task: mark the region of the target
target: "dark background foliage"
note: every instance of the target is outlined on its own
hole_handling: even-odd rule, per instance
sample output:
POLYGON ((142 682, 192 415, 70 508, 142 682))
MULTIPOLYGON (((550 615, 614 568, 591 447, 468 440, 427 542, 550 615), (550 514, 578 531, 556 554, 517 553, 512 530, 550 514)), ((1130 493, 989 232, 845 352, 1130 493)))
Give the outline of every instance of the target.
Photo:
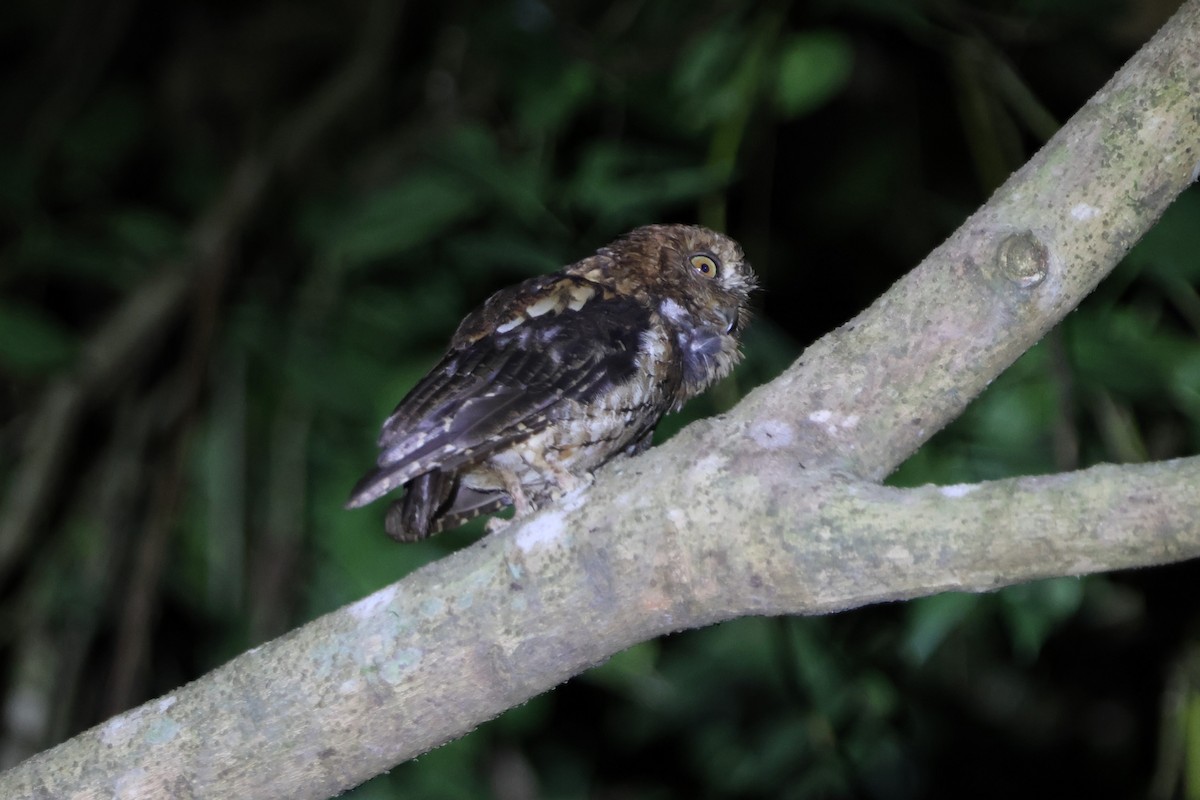
MULTIPOLYGON (((209 671, 237 653, 389 582, 480 535, 480 524, 405 548, 382 536, 382 508, 343 512, 347 489, 373 458, 376 427, 404 391, 434 362, 460 317, 497 287, 577 258, 631 226, 654 221, 700 221, 741 239, 766 284, 742 369, 661 429, 661 438, 773 377, 811 341, 867 305, 961 222, 1142 44, 1176 4, 1081 0, 725 2, 284 2, 138 3, 133 0, 12 1, 0 7, 0 482, 0 767, 209 671)), ((1183 773, 1200 793, 1200 570, 1186 564, 1107 576, 1049 581, 982 596, 946 595, 812 619, 750 619, 645 643, 447 746, 360 787, 351 797, 839 797, 1182 796, 1183 773)), ((1193 188, 1086 303, 892 478, 896 483, 961 482, 1200 452, 1200 197, 1193 188)))

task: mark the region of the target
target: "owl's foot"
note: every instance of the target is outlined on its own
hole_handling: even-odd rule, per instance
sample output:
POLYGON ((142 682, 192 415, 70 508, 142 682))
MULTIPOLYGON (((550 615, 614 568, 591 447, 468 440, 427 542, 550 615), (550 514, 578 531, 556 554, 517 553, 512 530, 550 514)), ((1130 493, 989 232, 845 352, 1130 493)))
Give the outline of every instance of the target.
POLYGON ((484 527, 485 533, 490 534, 496 533, 502 530, 511 524, 512 520, 504 517, 492 517, 486 521, 484 527))
POLYGON ((514 510, 513 518, 492 517, 485 524, 485 531, 490 534, 502 530, 512 522, 535 511, 536 507, 530 502, 520 482, 515 474, 506 470, 499 470, 499 477, 505 487, 505 491, 511 499, 514 510))
POLYGON ((553 480, 557 484, 559 491, 555 493, 559 497, 576 492, 591 485, 594 480, 594 475, 589 472, 582 475, 578 475, 559 469, 553 471, 553 480))

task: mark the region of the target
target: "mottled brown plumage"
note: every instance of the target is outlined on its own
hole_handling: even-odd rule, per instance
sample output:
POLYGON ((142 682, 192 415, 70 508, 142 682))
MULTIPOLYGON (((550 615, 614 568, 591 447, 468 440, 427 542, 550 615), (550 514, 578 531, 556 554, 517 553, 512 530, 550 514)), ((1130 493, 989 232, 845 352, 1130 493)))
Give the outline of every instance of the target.
POLYGON ((556 273, 530 279, 496 293, 461 323, 443 360, 410 391, 383 425, 377 466, 355 486, 347 507, 361 506, 402 485, 405 494, 389 508, 386 526, 391 537, 410 542, 512 504, 521 517, 590 479, 592 471, 620 453, 635 454, 647 447, 658 420, 729 373, 740 357, 738 337, 748 321, 747 299, 757 282, 738 245, 728 237, 697 226, 653 225, 635 229, 592 255, 556 273))

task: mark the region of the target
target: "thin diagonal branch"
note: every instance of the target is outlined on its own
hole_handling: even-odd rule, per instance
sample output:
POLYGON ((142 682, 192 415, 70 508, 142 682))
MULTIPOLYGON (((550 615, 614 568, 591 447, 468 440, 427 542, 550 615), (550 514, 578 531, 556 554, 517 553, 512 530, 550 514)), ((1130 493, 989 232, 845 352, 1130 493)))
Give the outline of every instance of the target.
POLYGON ((988 384, 1077 305, 1108 274, 1179 193, 1196 180, 1200 164, 1200 7, 1190 1, 1096 96, 941 246, 862 314, 813 346, 782 377, 746 398, 737 410, 738 427, 729 429, 729 445, 745 434, 746 427, 768 418, 790 429, 806 466, 828 465, 870 478, 882 478, 963 410, 988 384))

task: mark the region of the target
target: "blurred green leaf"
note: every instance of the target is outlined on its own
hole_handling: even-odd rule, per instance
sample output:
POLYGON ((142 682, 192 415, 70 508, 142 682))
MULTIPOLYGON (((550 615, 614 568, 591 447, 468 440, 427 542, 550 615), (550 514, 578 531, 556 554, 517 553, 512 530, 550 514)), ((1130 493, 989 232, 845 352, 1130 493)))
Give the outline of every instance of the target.
POLYGON ((480 205, 478 195, 460 178, 439 169, 420 169, 409 173, 393 185, 373 193, 344 211, 320 243, 326 258, 353 267, 372 261, 397 257, 420 244, 434 240, 450 227, 471 215, 480 205))
POLYGON ((824 103, 843 89, 849 79, 853 66, 853 51, 847 38, 835 31, 811 31, 790 36, 783 44, 779 57, 775 99, 785 117, 794 117, 810 111, 824 103))
POLYGON ((1040 581, 1006 588, 999 593, 1003 617, 1009 629, 1015 651, 1024 660, 1035 660, 1048 636, 1078 611, 1084 596, 1084 580, 1076 577, 1066 577, 1040 581))
POLYGON ((673 88, 689 109, 689 117, 681 122, 689 129, 700 130, 713 120, 721 118, 733 112, 738 98, 719 91, 718 87, 726 86, 729 76, 735 71, 739 56, 746 51, 746 32, 737 24, 719 24, 706 31, 686 47, 680 57, 673 76, 673 88))
POLYGON ((681 122, 686 130, 701 131, 714 126, 721 142, 722 157, 732 159, 726 168, 731 168, 737 149, 734 143, 740 141, 750 110, 764 92, 764 79, 780 21, 773 9, 760 12, 753 26, 744 30, 735 26, 718 26, 699 39, 686 55, 675 86, 681 97, 684 113, 681 122))
POLYGON ((177 253, 182 245, 183 230, 170 216, 156 210, 143 208, 130 208, 116 211, 107 219, 115 245, 120 252, 146 260, 162 258, 177 253))
POLYGON ((528 735, 535 736, 550 723, 555 705, 549 694, 541 694, 522 704, 509 709, 499 716, 494 723, 494 732, 498 738, 510 740, 528 735))
POLYGON ((1179 408, 1189 415, 1195 423, 1200 424, 1200 347, 1182 358, 1172 366, 1168 385, 1172 394, 1172 398, 1179 408))
MULTIPOLYGON (((739 794, 750 790, 771 794, 773 788, 785 785, 799 759, 804 758, 811 749, 811 733, 808 720, 794 714, 781 713, 753 733, 753 738, 741 741, 739 748, 725 747, 735 757, 712 764, 713 770, 710 774, 714 785, 723 789, 722 794, 739 794)), ((747 734, 729 731, 726 735, 743 737, 747 734)))
POLYGON ((695 199, 723 185, 727 177, 707 166, 675 166, 679 161, 668 154, 598 141, 589 148, 579 169, 571 181, 569 196, 580 209, 599 219, 602 226, 618 228, 642 222, 655 216, 654 212, 672 204, 695 199))
POLYGON ((71 333, 55 320, 34 307, 0 302, 0 367, 14 373, 31 375, 45 373, 67 364, 74 357, 77 347, 77 342, 71 333))
POLYGON ((1159 221, 1134 247, 1126 257, 1128 262, 1152 274, 1174 277, 1200 284, 1200 193, 1189 191, 1182 194, 1168 207, 1159 221))
POLYGON ((1195 340, 1163 328, 1157 318, 1143 309, 1122 307, 1108 310, 1101 314, 1076 314, 1065 323, 1072 362, 1076 367, 1080 381, 1086 387, 1103 387, 1129 399, 1154 399, 1160 397, 1164 376, 1178 363, 1195 352, 1195 340))
POLYGON ((398 352, 413 355, 413 341, 430 340, 437 344, 447 341, 472 299, 467 296, 468 288, 461 285, 452 274, 443 273, 423 281, 421 292, 397 290, 381 286, 355 287, 347 292, 347 301, 341 312, 345 327, 343 337, 346 344, 380 353, 398 352))
POLYGON ((444 551, 436 541, 428 540, 401 547, 387 536, 383 528, 383 515, 386 509, 386 501, 361 509, 346 510, 343 506, 356 480, 374 463, 373 432, 364 437, 362 459, 352 460, 347 453, 341 454, 342 465, 317 489, 312 498, 313 529, 321 533, 314 545, 318 554, 307 587, 308 614, 314 616, 330 611, 380 589, 398 580, 418 567, 439 557, 444 551))
POLYGON ((972 413, 972 421, 977 441, 985 442, 994 447, 1002 446, 1011 451, 1030 450, 1046 440, 1046 432, 1053 419, 1055 399, 1048 384, 1040 379, 1024 382, 1010 381, 1006 387, 1006 391, 993 393, 979 400, 972 413))
POLYGON ((657 663, 661 647, 657 641, 651 640, 633 646, 612 656, 609 660, 585 673, 582 679, 605 687, 615 693, 635 700, 646 701, 661 688, 662 680, 657 674, 657 663))
MULTIPOLYGON (((708 635, 700 637, 688 637, 684 655, 678 647, 669 651, 671 658, 664 658, 658 666, 662 674, 674 684, 692 687, 693 692, 706 693, 715 685, 721 685, 729 674, 749 676, 754 680, 779 681, 777 652, 773 646, 773 621, 752 618, 738 620, 709 629, 708 635)), ((814 652, 811 656, 814 667, 819 674, 822 665, 814 652)), ((800 655, 803 663, 808 667, 810 655, 802 651, 800 655)), ((688 697, 684 695, 679 698, 681 702, 688 703, 688 697)), ((720 698, 713 697, 713 703, 720 703, 720 698)))
POLYGON ((536 238, 513 232, 509 229, 496 229, 476 232, 467 232, 446 241, 445 250, 449 257, 460 269, 463 275, 490 281, 502 277, 520 280, 557 269, 572 259, 567 242, 559 242, 548 236, 536 238))
POLYGON ((979 605, 981 599, 978 595, 953 592, 947 592, 916 599, 907 604, 905 619, 905 632, 903 638, 903 652, 910 662, 919 665, 925 663, 949 636, 979 605))
POLYGON ((559 226, 547 208, 547 195, 551 181, 544 162, 533 152, 514 154, 502 151, 493 132, 480 125, 460 125, 441 141, 437 151, 447 171, 462 179, 479 200, 493 206, 501 213, 514 216, 522 223, 559 226))
POLYGON ((483 775, 476 767, 486 759, 487 737, 469 736, 447 743, 406 763, 347 793, 340 796, 344 800, 391 800, 398 797, 427 798, 434 800, 473 800, 488 796, 483 775))
POLYGON ((545 135, 560 131, 565 125, 591 97, 596 83, 595 69, 589 64, 581 61, 574 61, 564 67, 556 68, 548 81, 542 73, 524 83, 524 91, 517 101, 517 118, 521 129, 528 134, 545 135))

